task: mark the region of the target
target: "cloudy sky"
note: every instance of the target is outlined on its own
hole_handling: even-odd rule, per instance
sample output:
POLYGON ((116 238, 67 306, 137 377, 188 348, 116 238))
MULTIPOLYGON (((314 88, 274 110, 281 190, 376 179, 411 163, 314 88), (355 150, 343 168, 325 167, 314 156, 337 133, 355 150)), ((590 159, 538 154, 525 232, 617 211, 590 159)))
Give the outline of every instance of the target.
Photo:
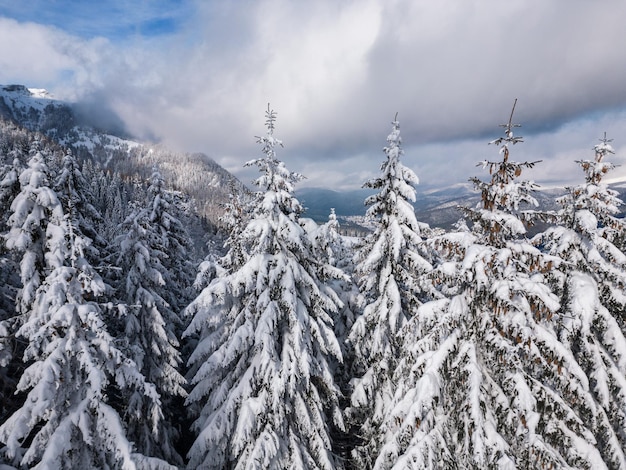
POLYGON ((104 0, 96 3, 79 0, 0 0, 0 84, 19 83, 34 88, 45 88, 59 98, 90 102, 95 112, 113 110, 121 116, 130 132, 142 138, 158 140, 176 150, 204 152, 248 183, 253 176, 243 172, 243 162, 261 155, 254 136, 264 133, 264 112, 269 102, 278 115, 276 134, 285 144, 278 157, 308 178, 302 185, 354 189, 378 172, 391 122, 397 111, 405 149, 404 163, 415 170, 424 186, 441 186, 467 182, 469 176, 485 177, 476 162, 499 157, 497 149, 486 144, 502 134, 498 125, 508 120, 514 99, 518 99, 514 120, 523 125, 518 133, 526 139, 511 154, 516 160, 544 160, 527 176, 545 186, 579 182, 583 175, 574 160, 593 157, 592 147, 606 131, 616 151, 613 161, 623 166, 612 174, 626 178, 626 3, 622 0, 335 0, 300 1, 292 0, 104 0))

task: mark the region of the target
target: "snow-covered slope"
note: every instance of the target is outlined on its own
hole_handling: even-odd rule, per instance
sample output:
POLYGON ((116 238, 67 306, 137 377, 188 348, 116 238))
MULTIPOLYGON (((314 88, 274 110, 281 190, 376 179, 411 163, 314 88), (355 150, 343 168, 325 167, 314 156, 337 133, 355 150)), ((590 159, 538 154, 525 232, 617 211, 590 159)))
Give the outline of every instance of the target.
POLYGON ((29 89, 22 85, 2 85, 0 88, 0 117, 17 122, 30 129, 39 129, 45 127, 45 121, 47 116, 55 112, 55 107, 60 105, 46 90, 40 89, 29 89))
POLYGON ((0 85, 0 117, 17 123, 31 130, 40 132, 62 145, 69 147, 80 158, 93 160, 104 167, 128 177, 135 175, 147 179, 154 165, 158 165, 166 181, 173 187, 186 193, 196 200, 199 212, 215 223, 222 212, 222 205, 228 198, 229 191, 246 191, 246 187, 231 174, 206 155, 200 153, 192 154, 175 152, 160 145, 143 143, 128 137, 124 131, 120 120, 110 119, 114 124, 107 128, 97 124, 96 117, 90 115, 88 109, 79 103, 69 103, 55 99, 47 90, 26 87, 22 85, 0 85))
POLYGON ((32 107, 39 110, 43 110, 47 106, 55 103, 54 97, 45 89, 28 88, 23 85, 4 85, 0 87, 0 96, 4 100, 8 101, 7 105, 8 105, 12 108, 26 110, 32 107))

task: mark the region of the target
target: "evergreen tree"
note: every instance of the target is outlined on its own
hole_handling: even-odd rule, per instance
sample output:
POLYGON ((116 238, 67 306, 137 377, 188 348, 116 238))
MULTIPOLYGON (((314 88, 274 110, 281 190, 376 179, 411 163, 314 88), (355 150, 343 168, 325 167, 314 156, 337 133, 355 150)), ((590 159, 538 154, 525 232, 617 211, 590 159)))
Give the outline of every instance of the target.
POLYGON ((543 247, 547 252, 564 260, 559 269, 551 271, 549 279, 554 290, 560 295, 563 308, 557 324, 559 339, 571 352, 586 375, 589 391, 583 403, 575 403, 571 406, 583 416, 606 466, 610 468, 626 468, 626 339, 624 335, 626 296, 626 255, 621 244, 626 234, 626 221, 616 216, 622 203, 617 192, 608 188, 602 179, 615 166, 605 158, 614 152, 606 136, 594 147, 596 159, 577 161, 585 173, 585 184, 567 188, 567 194, 557 200, 563 206, 558 215, 559 225, 550 228, 535 238, 535 242, 543 247))
POLYGON ((103 319, 103 311, 95 300, 104 293, 105 286, 84 255, 90 242, 72 222, 81 219, 71 212, 66 214, 56 193, 46 185, 46 166, 41 153, 37 152, 20 176, 22 190, 12 204, 11 227, 6 245, 22 254, 21 270, 24 287, 18 299, 21 322, 16 334, 28 342, 23 359, 27 366, 18 383, 18 390, 27 394, 25 402, 0 427, 0 442, 5 443, 5 455, 20 465, 39 468, 136 468, 136 463, 155 464, 142 456, 132 454, 132 445, 127 439, 118 414, 108 403, 108 396, 130 388, 150 397, 154 404, 146 417, 155 429, 159 423, 158 409, 159 399, 156 390, 145 382, 136 365, 117 349, 103 319))
POLYGON ((32 308, 36 292, 46 275, 45 259, 46 243, 46 224, 49 219, 61 220, 63 212, 55 192, 50 188, 51 174, 44 156, 48 152, 39 140, 35 139, 30 142, 28 166, 23 169, 19 158, 14 159, 13 167, 8 168, 2 183, 3 207, 9 209, 6 213, 7 233, 3 233, 5 253, 2 259, 2 277, 10 281, 1 290, 9 290, 10 299, 14 299, 14 305, 6 307, 0 326, 0 367, 7 380, 3 382, 2 391, 6 398, 3 402, 1 415, 3 419, 20 405, 22 398, 14 395, 17 385, 17 381, 23 370, 22 358, 26 345, 22 338, 16 337, 16 333, 27 318, 32 308))
POLYGON ((5 233, 8 229, 8 217, 10 213, 10 207, 12 202, 20 191, 20 187, 19 176, 23 170, 23 166, 19 155, 14 154, 11 163, 7 164, 3 163, 0 167, 0 233, 5 233))
POLYGON ((130 355, 148 381, 155 385, 161 398, 162 408, 159 413, 165 416, 158 428, 152 427, 150 422, 145 420, 145 413, 153 404, 150 398, 136 391, 127 400, 132 410, 128 414, 129 435, 144 454, 159 457, 182 466, 182 459, 174 447, 179 435, 175 425, 179 418, 176 407, 176 398, 187 396, 184 388, 185 380, 178 370, 181 361, 176 330, 182 322, 166 298, 180 295, 184 287, 177 279, 178 273, 182 273, 185 253, 185 231, 178 220, 171 214, 168 200, 160 173, 155 169, 149 191, 152 199, 146 208, 137 208, 123 224, 124 236, 120 237, 120 255, 118 263, 124 274, 122 298, 129 305, 125 321, 124 335, 129 345, 130 355))
MULTIPOLYGON (((14 316, 16 291, 19 286, 19 267, 11 253, 6 247, 4 237, 9 228, 8 221, 10 214, 10 208, 13 201, 20 192, 20 184, 19 177, 23 169, 20 159, 16 155, 11 164, 0 166, 0 322, 14 316)), ((0 351, 2 350, 1 339, 0 341, 0 351)))
POLYGON ((358 288, 352 278, 354 271, 354 266, 352 262, 351 249, 339 233, 340 227, 334 208, 332 208, 327 222, 319 227, 312 236, 313 247, 318 260, 322 261, 321 267, 330 266, 338 269, 341 276, 337 278, 338 271, 334 269, 330 272, 321 272, 318 276, 331 284, 344 305, 333 318, 335 333, 342 347, 344 359, 346 359, 347 347, 346 341, 350 330, 354 322, 354 312, 357 308, 359 295, 358 288))
POLYGON ((235 271, 247 261, 248 257, 248 249, 243 233, 246 226, 250 219, 255 206, 254 202, 257 195, 245 193, 240 193, 232 180, 230 186, 229 202, 225 206, 224 214, 220 219, 228 232, 229 236, 225 243, 227 250, 226 256, 222 260, 220 264, 230 271, 235 271))
MULTIPOLYGON (((339 233, 340 225, 333 208, 327 222, 318 227, 310 233, 316 258, 322 262, 319 277, 333 288, 344 306, 331 315, 334 325, 334 331, 341 348, 343 361, 333 361, 333 367, 335 371, 335 379, 341 390, 340 403, 343 410, 349 406, 350 388, 354 358, 354 351, 352 345, 347 341, 350 330, 354 323, 360 297, 359 289, 353 278, 354 270, 350 247, 339 233)), ((344 430, 334 428, 332 436, 334 449, 346 462, 351 460, 350 454, 355 442, 354 435, 357 431, 351 428, 356 426, 352 425, 344 430)))
POLYGON ((105 240, 98 232, 96 227, 102 223, 102 216, 92 203, 91 186, 83 175, 76 159, 68 149, 62 160, 62 166, 54 185, 54 189, 60 197, 61 202, 67 213, 76 218, 72 220, 73 226, 85 237, 91 240, 92 246, 88 258, 92 263, 97 261, 99 257, 98 247, 104 248, 106 244, 105 240))
POLYGON ((381 430, 386 440, 374 468, 602 468, 603 464, 588 427, 589 414, 582 412, 590 405, 587 378, 572 353, 560 340, 555 328, 560 306, 557 298, 547 285, 545 275, 560 264, 560 259, 543 254, 523 238, 525 229, 522 219, 531 219, 534 211, 518 212, 523 203, 536 203, 530 192, 534 186, 531 182, 516 181, 521 171, 535 164, 509 161, 509 147, 522 141, 513 135, 512 113, 503 138, 493 142, 501 146, 502 162, 482 162, 492 175, 489 182, 474 181, 483 198, 478 207, 465 210, 474 223, 472 232, 460 230, 435 238, 432 243, 439 248, 444 259, 433 272, 433 278, 447 297, 424 304, 406 327, 402 358, 394 376, 398 382, 393 406, 381 430))
POLYGON ((360 426, 363 443, 354 453, 356 461, 369 468, 381 445, 382 437, 379 428, 387 412, 387 406, 394 394, 395 386, 392 377, 399 351, 400 338, 398 334, 408 319, 412 317, 422 303, 435 293, 422 278, 432 268, 422 244, 422 234, 428 229, 427 225, 417 222, 412 204, 416 197, 414 187, 419 181, 415 173, 400 162, 402 153, 399 121, 395 118, 384 151, 386 158, 381 167, 382 175, 366 183, 365 187, 380 191, 366 200, 368 207, 367 215, 376 220, 378 225, 373 233, 367 237, 357 256, 356 273, 363 298, 362 314, 356 319, 348 338, 354 348, 356 377, 353 386, 350 414, 360 426))
POLYGON ((531 209, 519 209, 523 207, 537 207, 538 203, 532 194, 538 186, 532 181, 518 179, 524 170, 533 168, 540 161, 530 162, 521 162, 509 161, 509 147, 524 142, 522 138, 514 135, 513 130, 520 125, 511 123, 515 107, 515 103, 508 124, 501 125, 505 130, 505 136, 489 143, 500 146, 502 162, 484 161, 478 164, 488 170, 491 177, 491 181, 485 182, 476 177, 469 178, 474 183, 475 189, 481 193, 481 201, 476 208, 461 208, 473 223, 473 231, 486 243, 497 248, 503 247, 511 240, 522 237, 526 234, 526 225, 531 225, 537 221, 539 214, 531 209))
POLYGON ((338 393, 329 364, 330 357, 341 358, 340 349, 331 327, 331 314, 339 307, 339 300, 332 290, 321 283, 317 276, 319 269, 303 229, 298 222, 303 208, 293 194, 293 186, 302 176, 291 172, 276 158, 275 147, 282 143, 274 137, 275 113, 267 108, 267 135, 258 139, 265 157, 246 163, 257 166, 262 174, 255 182, 261 189, 254 211, 242 234, 249 251, 244 263, 211 283, 187 309, 194 316, 185 335, 200 334, 199 342, 190 359, 191 367, 196 369, 192 382, 194 386, 186 402, 197 415, 194 428, 199 433, 189 453, 189 468, 334 468, 338 464, 331 452, 330 426, 343 426, 338 404, 338 393))
POLYGON ((105 218, 109 232, 112 238, 119 233, 119 227, 124 221, 129 214, 132 206, 131 202, 132 198, 126 185, 117 172, 108 178, 111 183, 107 186, 109 190, 106 195, 106 206, 105 218))
POLYGON ((155 241, 164 255, 162 259, 162 264, 165 269, 163 274, 167 287, 164 291, 164 296, 173 309, 178 312, 184 309, 192 299, 191 288, 195 267, 190 260, 194 248, 187 229, 182 222, 185 210, 183 209, 184 197, 180 192, 168 190, 165 185, 164 179, 156 165, 153 170, 148 188, 149 208, 149 220, 156 232, 157 237, 155 241))
POLYGON ((88 165, 84 164, 83 168, 87 170, 84 174, 88 180, 94 206, 102 216, 95 225, 99 234, 112 244, 122 232, 121 226, 126 219, 134 209, 136 201, 129 192, 128 178, 123 178, 120 174, 109 169, 102 168, 92 162, 88 165))
MULTIPOLYGON (((18 318, 15 311, 15 299, 20 286, 19 265, 12 253, 5 246, 3 237, 0 241, 0 423, 14 407, 16 400, 14 393, 17 383, 14 377, 17 369, 21 367, 19 356, 18 345, 13 334, 15 329, 13 324, 18 318)), ((0 234, 4 235, 8 229, 8 220, 10 213, 10 206, 20 190, 19 176, 23 168, 19 159, 16 154, 12 164, 0 166, 0 234)))
POLYGON ((339 233, 339 229, 340 225, 333 207, 328 217, 328 221, 320 226, 315 233, 313 239, 314 245, 316 250, 326 263, 336 267, 341 260, 345 252, 343 240, 339 233))
POLYGON ((36 291, 45 275, 44 269, 45 263, 44 257, 46 238, 45 228, 47 220, 53 217, 59 221, 62 217, 62 208, 55 193, 50 187, 50 174, 38 141, 34 141, 31 150, 31 157, 26 168, 21 172, 19 178, 20 190, 11 203, 11 215, 8 221, 10 230, 5 237, 5 244, 7 249, 21 252, 20 274, 22 285, 16 300, 18 313, 27 313, 30 309, 36 291))

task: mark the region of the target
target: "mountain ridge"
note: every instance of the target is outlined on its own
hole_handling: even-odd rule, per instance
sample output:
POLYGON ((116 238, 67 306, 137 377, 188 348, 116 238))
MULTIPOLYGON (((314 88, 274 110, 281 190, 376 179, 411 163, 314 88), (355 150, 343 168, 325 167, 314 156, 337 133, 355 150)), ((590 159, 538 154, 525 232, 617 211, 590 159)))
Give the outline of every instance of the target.
POLYGON ((54 141, 70 149, 79 158, 93 161, 105 169, 129 177, 134 175, 145 180, 149 177, 154 165, 158 166, 167 184, 193 198, 199 214, 219 226, 224 204, 228 201, 232 190, 247 192, 245 185, 206 154, 175 152, 160 144, 140 142, 129 137, 113 117, 109 121, 115 124, 112 129, 96 127, 86 108, 79 103, 70 103, 57 99, 44 89, 15 85, 0 85, 0 117, 16 123, 32 131, 39 132, 54 141))

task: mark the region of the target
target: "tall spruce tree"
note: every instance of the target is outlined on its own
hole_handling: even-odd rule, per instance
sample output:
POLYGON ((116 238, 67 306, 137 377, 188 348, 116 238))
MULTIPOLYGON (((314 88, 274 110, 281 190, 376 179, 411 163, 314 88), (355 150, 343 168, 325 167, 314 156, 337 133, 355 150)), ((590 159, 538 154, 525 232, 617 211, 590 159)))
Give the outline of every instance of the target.
POLYGON ((98 232, 96 228, 102 221, 102 216, 92 203, 91 186, 84 176, 76 159, 69 149, 62 158, 62 167, 54 184, 54 188, 58 195, 65 210, 74 217, 72 224, 85 237, 91 240, 92 247, 90 247, 89 258, 92 263, 97 262, 100 254, 97 247, 104 248, 107 242, 98 232))
POLYGON ((232 180, 230 186, 229 202, 225 206, 225 210, 223 216, 219 219, 224 225, 229 234, 229 238, 225 241, 226 255, 221 260, 220 265, 231 272, 236 270, 244 264, 248 257, 248 247, 246 247, 246 239, 242 235, 254 209, 254 194, 244 193, 239 191, 232 180))
POLYGON ((339 229, 340 225, 333 207, 331 209, 327 222, 319 226, 313 235, 313 241, 315 248, 319 255, 323 257, 324 261, 328 264, 335 266, 340 263, 345 254, 344 242, 339 233, 339 229))
POLYGON ((546 284, 546 274, 560 265, 560 258, 543 254, 526 240, 523 220, 533 219, 533 210, 523 211, 523 203, 536 204, 531 192, 535 184, 517 179, 525 169, 537 162, 520 163, 509 160, 510 147, 523 140, 513 135, 512 112, 503 137, 492 142, 500 146, 502 161, 481 163, 491 172, 490 182, 472 179, 483 197, 478 207, 465 211, 473 223, 473 231, 454 231, 432 240, 445 259, 433 272, 433 278, 447 298, 424 304, 406 327, 402 359, 395 373, 397 387, 393 408, 381 429, 386 441, 374 468, 602 468, 603 464, 589 429, 585 407, 591 405, 588 391, 589 381, 569 348, 561 342, 555 327, 556 318, 560 315, 558 298, 546 284))
MULTIPOLYGON (((343 361, 333 360, 333 365, 336 381, 341 390, 340 405, 344 410, 350 405, 350 381, 352 377, 354 357, 354 351, 352 345, 347 341, 351 328, 354 323, 360 297, 358 286, 354 280, 354 267, 351 248, 349 244, 339 233, 340 225, 334 210, 332 208, 327 222, 319 226, 311 224, 314 228, 309 233, 317 259, 321 261, 319 277, 331 286, 343 304, 332 316, 335 335, 340 344, 343 361)), ((354 434, 358 425, 350 424, 345 430, 335 429, 331 437, 333 441, 333 448, 343 461, 350 462, 351 458, 351 452, 355 442, 354 434)))
POLYGON ((9 160, 10 156, 5 157, 0 155, 0 188, 0 233, 5 233, 8 229, 8 219, 10 212, 10 207, 13 200, 20 191, 19 175, 23 169, 23 165, 20 156, 15 151, 13 156, 12 161, 6 163, 2 160, 9 160))
POLYGON ((2 201, 3 209, 8 209, 3 216, 8 232, 2 234, 4 239, 4 254, 2 261, 3 277, 11 282, 4 285, 2 291, 14 288, 16 292, 9 292, 15 303, 6 309, 0 324, 0 366, 7 380, 3 380, 2 387, 3 395, 8 395, 3 401, 1 419, 21 405, 22 397, 15 394, 18 379, 23 369, 22 358, 26 346, 24 339, 15 335, 33 307, 36 292, 46 274, 45 260, 46 242, 46 224, 49 219, 61 220, 62 209, 55 192, 50 188, 52 176, 44 155, 48 153, 39 140, 35 139, 30 141, 28 164, 24 169, 19 158, 14 159, 12 167, 8 168, 2 183, 2 201), (20 279, 14 279, 16 273, 20 279), (17 267, 15 272, 8 272, 17 267))
POLYGON ((15 266, 14 260, 10 252, 6 247, 4 235, 9 231, 8 220, 11 214, 10 207, 14 200, 20 192, 20 183, 19 176, 23 170, 23 166, 20 156, 15 152, 11 152, 11 154, 5 158, 11 162, 3 163, 3 155, 0 155, 0 259, 2 264, 0 267, 0 321, 10 316, 15 308, 15 289, 19 282, 13 282, 14 277, 19 277, 19 266, 15 266))
POLYGON ((429 297, 436 294, 424 277, 432 268, 422 242, 422 237, 428 225, 417 222, 412 204, 416 198, 414 185, 419 181, 415 173, 400 162, 403 151, 401 147, 400 124, 395 118, 384 151, 386 158, 381 167, 382 175, 364 185, 379 192, 365 200, 369 208, 366 214, 378 222, 374 232, 366 238, 357 255, 356 274, 363 299, 362 313, 358 316, 350 332, 349 340, 355 351, 355 374, 351 398, 352 406, 349 411, 352 420, 360 426, 363 444, 355 450, 354 457, 360 466, 371 467, 383 441, 380 426, 384 419, 396 387, 392 376, 398 358, 400 341, 399 333, 406 322, 429 297))
POLYGON ((603 176, 615 167, 606 158, 614 152, 606 136, 594 147, 595 159, 577 161, 585 173, 585 182, 579 186, 567 187, 567 194, 557 200, 563 206, 558 215, 558 224, 535 237, 535 242, 544 248, 547 252, 564 260, 559 269, 551 272, 549 278, 554 290, 560 295, 563 308, 557 324, 559 339, 571 352, 586 375, 588 383, 588 394, 585 401, 571 405, 585 420, 605 465, 610 468, 626 468, 626 339, 624 335, 626 304, 626 255, 622 244, 626 234, 626 222, 617 216, 622 202, 616 192, 603 183, 603 176))
POLYGON ((80 220, 69 191, 61 198, 47 184, 47 167, 41 152, 36 152, 20 176, 21 191, 12 203, 11 228, 6 238, 7 246, 22 255, 21 270, 24 287, 17 300, 21 317, 16 335, 28 341, 23 359, 27 367, 19 379, 18 390, 26 394, 25 402, 0 426, 0 437, 6 457, 21 466, 39 468, 136 468, 138 462, 151 467, 158 463, 133 452, 132 444, 128 441, 118 413, 108 402, 109 397, 129 388, 135 389, 150 397, 154 404, 146 417, 156 429, 159 423, 158 409, 159 397, 154 387, 148 385, 134 363, 122 354, 107 331, 103 310, 96 300, 105 292, 105 285, 84 255, 91 241, 84 236, 75 221, 80 220), (62 200, 67 202, 67 210, 63 209, 62 200))
POLYGON ((329 363, 331 357, 341 358, 340 348, 332 330, 331 314, 339 307, 340 301, 331 289, 323 285, 317 277, 319 270, 309 242, 298 220, 303 208, 293 194, 293 185, 302 177, 288 170, 276 156, 276 147, 282 143, 274 136, 275 112, 268 108, 266 115, 267 135, 257 139, 265 156, 246 164, 258 166, 261 176, 255 181, 260 191, 251 217, 242 233, 247 252, 242 264, 236 263, 228 274, 213 280, 187 309, 194 316, 185 335, 199 334, 199 341, 190 359, 191 368, 196 370, 187 403, 197 417, 194 427, 198 435, 189 452, 189 468, 314 468, 332 469, 338 464, 331 451, 330 426, 342 427, 342 418, 338 406, 338 392, 329 363))
POLYGON ((184 388, 185 380, 178 370, 181 361, 176 330, 180 328, 181 319, 167 299, 181 294, 185 286, 177 280, 179 275, 184 274, 185 240, 186 233, 179 220, 174 216, 165 191, 160 173, 155 168, 148 192, 150 198, 146 207, 139 207, 127 218, 122 227, 125 234, 119 238, 119 264, 123 273, 121 296, 128 306, 123 334, 128 344, 129 354, 149 382, 154 384, 160 396, 162 408, 158 411, 163 417, 159 426, 155 428, 144 416, 153 404, 150 398, 135 391, 127 399, 130 409, 126 416, 130 435, 141 452, 180 465, 184 462, 174 447, 178 437, 177 422, 180 418, 176 407, 177 399, 187 396, 184 388))
MULTIPOLYGON (((195 267, 190 260, 193 250, 191 239, 188 231, 182 221, 185 214, 184 203, 184 197, 180 192, 169 190, 159 169, 155 165, 151 175, 150 183, 147 189, 149 217, 149 221, 155 232, 155 236, 152 241, 160 252, 161 260, 164 269, 162 272, 167 288, 163 290, 164 297, 176 312, 182 311, 188 304, 193 297, 190 293, 195 267)), ((180 320, 176 314, 176 319, 180 324, 180 320)))
POLYGON ((16 300, 17 313, 26 313, 30 310, 36 291, 45 275, 45 262, 44 258, 46 238, 45 225, 50 218, 61 220, 63 212, 56 194, 51 188, 51 174, 43 155, 40 142, 35 140, 31 145, 29 164, 19 175, 19 181, 20 191, 13 199, 10 206, 11 214, 8 221, 9 231, 5 236, 5 244, 8 249, 21 253, 20 274, 22 285, 16 300))
MULTIPOLYGON (((15 327, 14 323, 17 319, 15 300, 20 285, 19 264, 11 251, 6 248, 3 235, 8 231, 8 219, 11 213, 10 208, 13 201, 20 191, 19 175, 22 169, 22 163, 14 151, 5 157, 13 162, 0 165, 0 424, 5 416, 15 407, 16 397, 14 393, 17 383, 15 376, 18 369, 22 367, 19 350, 21 345, 17 342, 14 335, 15 327)), ((6 156, 0 155, 0 161, 6 156)))
POLYGON ((330 272, 321 272, 319 276, 330 283, 339 296, 343 304, 343 308, 334 315, 334 330, 342 348, 344 359, 346 358, 346 353, 351 356, 347 349, 347 340, 349 332, 354 322, 359 296, 358 287, 353 280, 354 267, 351 252, 351 248, 340 234, 340 225, 333 207, 327 222, 321 225, 311 234, 314 250, 318 259, 323 261, 322 266, 330 266, 339 269, 339 273, 334 269, 330 272), (341 278, 337 278, 337 274, 342 274, 341 278))

